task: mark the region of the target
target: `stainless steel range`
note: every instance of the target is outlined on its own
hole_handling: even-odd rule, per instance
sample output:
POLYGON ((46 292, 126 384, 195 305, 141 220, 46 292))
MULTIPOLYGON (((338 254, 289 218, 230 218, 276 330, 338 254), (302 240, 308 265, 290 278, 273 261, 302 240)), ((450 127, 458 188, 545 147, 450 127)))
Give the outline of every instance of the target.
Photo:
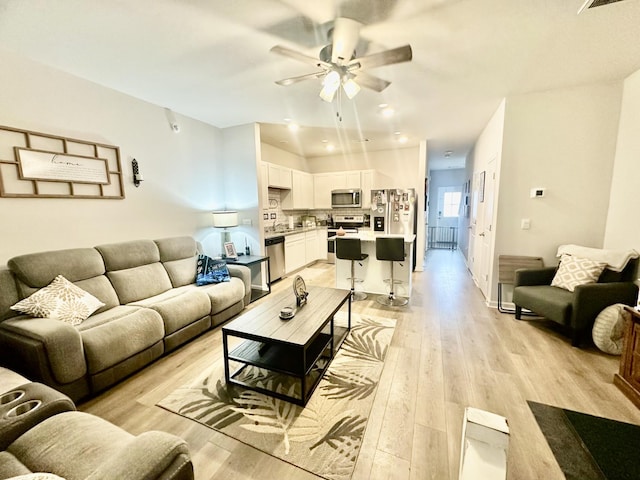
POLYGON ((327 263, 335 263, 335 236, 341 227, 346 233, 357 233, 359 228, 363 227, 365 223, 364 215, 333 215, 333 226, 328 227, 327 231, 328 243, 328 248, 327 263))

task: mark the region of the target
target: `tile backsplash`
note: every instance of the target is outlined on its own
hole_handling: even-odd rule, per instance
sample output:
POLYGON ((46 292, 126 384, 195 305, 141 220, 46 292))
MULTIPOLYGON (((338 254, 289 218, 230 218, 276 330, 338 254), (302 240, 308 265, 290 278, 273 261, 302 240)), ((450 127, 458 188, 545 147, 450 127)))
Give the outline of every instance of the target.
POLYGON ((302 221, 301 217, 305 215, 314 215, 319 223, 326 222, 330 216, 337 213, 344 215, 355 215, 369 213, 369 210, 347 208, 332 210, 289 210, 283 211, 281 203, 281 190, 270 188, 268 190, 269 201, 268 208, 263 210, 263 215, 267 215, 269 219, 265 219, 265 227, 269 228, 279 224, 287 226, 289 223, 289 217, 293 217, 293 221, 294 225, 300 225, 302 221))

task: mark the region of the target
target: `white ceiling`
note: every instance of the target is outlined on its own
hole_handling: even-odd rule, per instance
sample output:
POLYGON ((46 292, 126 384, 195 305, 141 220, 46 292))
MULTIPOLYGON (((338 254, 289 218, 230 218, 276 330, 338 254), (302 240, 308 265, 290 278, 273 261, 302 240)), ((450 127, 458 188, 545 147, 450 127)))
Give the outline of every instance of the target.
POLYGON ((265 123, 265 142, 308 156, 326 155, 324 139, 336 143, 336 152, 386 149, 391 146, 416 146, 421 139, 428 140, 430 165, 439 168, 460 164, 504 96, 598 82, 619 81, 640 68, 640 0, 627 0, 577 13, 584 0, 345 0, 341 1, 271 0, 1 0, 0 5, 0 45, 48 65, 222 128, 254 122, 265 123), (381 94, 363 89, 354 100, 343 100, 337 121, 336 102, 328 104, 319 99, 320 80, 311 80, 285 87, 274 84, 275 80, 311 72, 304 64, 268 52, 277 43, 315 57, 326 42, 326 30, 337 15, 362 21, 360 56, 409 43, 413 49, 413 61, 369 71, 393 83, 381 94), (298 141, 284 129, 285 117, 301 125, 298 141), (379 103, 391 105, 397 113, 389 120, 380 115, 379 103), (408 143, 399 145, 397 132, 408 137, 408 143), (445 160, 445 151, 453 151, 445 160))

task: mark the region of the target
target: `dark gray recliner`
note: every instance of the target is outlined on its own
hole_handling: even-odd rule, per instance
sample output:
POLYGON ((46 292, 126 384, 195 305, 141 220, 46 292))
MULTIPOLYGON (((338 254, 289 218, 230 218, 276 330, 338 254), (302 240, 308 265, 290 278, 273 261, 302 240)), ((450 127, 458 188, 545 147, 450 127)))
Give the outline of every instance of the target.
POLYGON ((620 273, 606 268, 595 283, 577 286, 573 292, 550 285, 558 267, 548 267, 537 269, 520 269, 516 271, 512 300, 515 305, 515 318, 519 321, 522 317, 522 308, 527 309, 537 314, 562 325, 568 329, 571 336, 573 346, 578 346, 588 338, 597 315, 607 306, 619 303, 635 306, 638 295, 638 287, 634 282, 637 259, 631 259, 620 273))

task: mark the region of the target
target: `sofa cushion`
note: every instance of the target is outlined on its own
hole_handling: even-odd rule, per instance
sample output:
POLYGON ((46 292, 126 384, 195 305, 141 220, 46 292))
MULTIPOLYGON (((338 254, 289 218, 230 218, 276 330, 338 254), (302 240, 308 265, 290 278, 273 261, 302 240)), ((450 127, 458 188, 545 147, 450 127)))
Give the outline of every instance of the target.
POLYGON ((88 373, 94 374, 109 368, 146 349, 161 341, 164 336, 164 328, 162 319, 158 313, 152 309, 130 306, 119 306, 102 313, 93 316, 79 326, 80 333, 84 347, 88 373))
POLYGON ((104 304, 87 292, 65 279, 62 275, 58 275, 50 284, 12 306, 10 309, 36 317, 56 319, 72 325, 78 325, 104 304))
POLYGON ((245 294, 245 284, 240 278, 232 277, 229 282, 207 285, 199 287, 193 287, 201 290, 208 294, 210 299, 212 308, 211 313, 213 315, 224 310, 240 301, 242 301, 245 294))
POLYGON ((196 285, 200 286, 230 281, 230 274, 225 261, 223 260, 216 260, 204 255, 199 255, 197 259, 196 278, 196 285))
POLYGON ((568 290, 568 291, 573 292, 576 286, 591 283, 596 283, 607 264, 604 262, 599 262, 589 259, 563 254, 558 269, 550 285, 568 290))
POLYGON ((515 288, 513 292, 513 302, 517 305, 528 309, 547 318, 562 319, 565 323, 569 321, 571 313, 573 294, 567 290, 560 288, 546 285, 540 286, 520 286, 515 288))
POLYGON ((7 451, 35 471, 51 471, 68 479, 105 480, 110 479, 123 479, 136 480, 162 478, 185 478, 184 473, 192 468, 186 443, 178 437, 162 432, 146 432, 136 437, 116 426, 98 417, 82 412, 69 412, 56 415, 45 420, 24 434, 10 445, 7 451), (60 441, 60 432, 64 432, 64 441, 60 441))
POLYGON ((15 257, 9 260, 7 264, 18 280, 19 292, 22 298, 32 294, 35 290, 45 287, 58 275, 62 275, 71 282, 75 282, 105 274, 105 266, 102 258, 98 251, 92 248, 80 248, 29 254, 15 257))
POLYGON ((0 451, 0 478, 7 479, 15 476, 27 474, 31 472, 28 468, 13 455, 11 453, 4 451, 0 451))
POLYGON ((211 303, 209 297, 205 292, 187 287, 179 287, 155 296, 135 302, 130 305, 140 306, 150 308, 158 312, 163 319, 165 331, 165 336, 169 335, 194 322, 209 315, 211 311, 211 303))
POLYGON ((108 272, 107 275, 113 286, 117 294, 121 304, 127 304, 157 295, 167 291, 172 288, 171 282, 167 273, 160 262, 122 270, 108 272))
POLYGON ((10 445, 6 450, 34 471, 50 471, 67 478, 88 478, 96 468, 130 442, 133 436, 116 426, 98 417, 81 412, 65 412, 49 418, 29 430, 10 445), (60 432, 64 432, 64 441, 60 441, 60 432))
POLYGON ((102 255, 106 271, 122 270, 148 264, 155 263, 160 261, 160 254, 157 246, 152 240, 137 240, 126 242, 100 245, 95 247, 98 252, 102 255))
POLYGON ((178 287, 194 283, 195 281, 196 258, 198 249, 195 240, 191 237, 185 236, 160 239, 155 241, 160 254, 160 259, 168 273, 174 287, 178 287))

